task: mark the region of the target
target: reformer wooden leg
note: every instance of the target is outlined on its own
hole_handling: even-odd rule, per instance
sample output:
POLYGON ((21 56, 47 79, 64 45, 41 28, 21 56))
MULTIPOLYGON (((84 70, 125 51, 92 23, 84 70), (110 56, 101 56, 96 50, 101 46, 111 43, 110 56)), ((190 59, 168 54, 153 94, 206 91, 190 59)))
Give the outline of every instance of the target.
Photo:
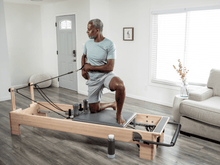
MULTIPOLYGON (((140 143, 139 157, 143 159, 152 160, 153 160, 156 154, 156 152, 157 146, 152 144, 144 144, 140 143)), ((151 139, 151 140, 156 142, 157 138, 157 136, 153 136, 151 139)))
POLYGON ((13 115, 10 113, 9 112, 10 120, 11 134, 17 135, 21 135, 20 127, 20 123, 19 125, 13 118, 13 115))
POLYGON ((164 139, 164 131, 165 131, 164 129, 160 137, 160 141, 158 141, 162 143, 164 139))
POLYGON ((16 109, 15 101, 15 97, 14 88, 10 88, 11 97, 12 111, 15 111, 16 109))
POLYGON ((34 99, 34 89, 32 85, 34 83, 30 83, 30 88, 31 100, 33 100, 31 102, 32 104, 36 102, 33 101, 34 99))
POLYGON ((150 144, 151 145, 145 144, 140 144, 140 146, 139 157, 143 159, 152 160, 154 159, 156 152, 156 145, 150 144))

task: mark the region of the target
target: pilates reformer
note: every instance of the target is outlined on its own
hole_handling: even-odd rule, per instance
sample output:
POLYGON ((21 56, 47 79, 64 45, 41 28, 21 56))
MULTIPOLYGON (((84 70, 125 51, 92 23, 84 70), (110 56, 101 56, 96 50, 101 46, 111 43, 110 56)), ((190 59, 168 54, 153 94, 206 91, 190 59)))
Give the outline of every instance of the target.
MULTIPOLYGON (((97 113, 90 113, 87 100, 83 100, 83 106, 80 104, 69 105, 67 104, 59 104, 53 103, 39 87, 37 84, 29 83, 30 91, 31 98, 19 92, 19 90, 24 88, 24 87, 16 89, 10 87, 9 91, 11 94, 12 111, 9 113, 10 119, 11 134, 21 135, 20 125, 23 125, 41 128, 54 130, 77 134, 107 139, 109 134, 113 134, 116 140, 131 143, 135 143, 139 148, 139 157, 144 159, 153 160, 156 154, 157 145, 170 147, 174 146, 177 140, 181 125, 179 123, 169 122, 169 117, 135 113, 131 112, 122 111, 122 115, 126 122, 122 125, 118 124, 116 120, 116 111, 107 109, 97 113), (28 108, 22 110, 22 108, 16 109, 15 100, 15 92, 28 99, 32 101, 28 108), (163 143, 164 135, 165 128, 167 124, 177 125, 176 130, 170 143, 163 143), (34 87, 41 95, 47 102, 39 102, 34 99, 34 87), (53 112, 63 117, 64 119, 50 117, 46 114, 49 112, 53 112), (140 126, 146 128, 144 130, 136 128, 140 126)), ((75 71, 69 72, 66 74, 70 74, 78 71, 82 69, 83 67, 75 71)), ((64 74, 60 76, 67 75, 64 74)), ((57 76, 56 78, 61 77, 57 76)), ((46 80, 41 82, 48 81, 46 80)))

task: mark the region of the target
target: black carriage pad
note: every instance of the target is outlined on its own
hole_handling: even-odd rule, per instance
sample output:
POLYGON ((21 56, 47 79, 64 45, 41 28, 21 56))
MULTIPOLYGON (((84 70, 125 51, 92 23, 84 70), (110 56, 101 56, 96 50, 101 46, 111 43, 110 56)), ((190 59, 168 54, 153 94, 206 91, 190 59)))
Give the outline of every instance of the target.
POLYGON ((116 111, 107 109, 104 110, 100 112, 94 113, 87 112, 89 113, 83 113, 78 116, 74 117, 73 120, 74 121, 76 121, 90 123, 104 125, 119 127, 125 127, 136 117, 136 113, 129 112, 123 111, 122 110, 122 115, 126 122, 122 125, 118 124, 116 120, 116 111))

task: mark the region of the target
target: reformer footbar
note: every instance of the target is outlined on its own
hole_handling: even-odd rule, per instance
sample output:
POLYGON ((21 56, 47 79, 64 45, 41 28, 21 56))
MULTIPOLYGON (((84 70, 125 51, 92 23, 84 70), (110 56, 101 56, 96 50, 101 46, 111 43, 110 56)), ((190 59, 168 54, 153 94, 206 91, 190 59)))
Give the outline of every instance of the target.
POLYGON ((41 128, 54 130, 83 135, 107 139, 109 134, 113 134, 115 136, 115 140, 120 141, 137 144, 139 148, 139 157, 144 159, 153 160, 156 154, 156 149, 158 145, 165 146, 174 146, 176 142, 180 129, 181 125, 178 123, 173 123, 169 122, 169 117, 159 116, 122 111, 122 114, 126 122, 124 125, 119 125, 116 120, 116 111, 110 110, 107 109, 97 113, 91 113, 87 110, 86 112, 86 104, 80 105, 82 104, 67 105, 69 104, 57 104, 52 101, 42 90, 37 84, 56 78, 79 71, 84 67, 83 65, 80 69, 40 82, 34 84, 30 83, 26 87, 18 88, 19 89, 10 88, 9 91, 11 94, 12 110, 9 114, 10 118, 11 134, 21 135, 20 125, 23 125, 41 128), (177 127, 170 144, 163 143, 164 133, 165 128, 168 123, 177 125, 177 127), (16 109, 14 92, 15 92, 28 99, 32 102, 28 108, 24 109, 16 109), (34 99, 33 86, 47 102, 39 102, 34 99), (65 119, 53 118, 48 116, 43 110, 47 111, 48 110, 56 113, 65 119), (31 98, 19 92, 20 88, 21 89, 25 88, 30 86, 31 98), (141 130, 136 126, 141 126, 145 127, 145 131, 141 130), (79 112, 75 114, 75 110, 79 112))

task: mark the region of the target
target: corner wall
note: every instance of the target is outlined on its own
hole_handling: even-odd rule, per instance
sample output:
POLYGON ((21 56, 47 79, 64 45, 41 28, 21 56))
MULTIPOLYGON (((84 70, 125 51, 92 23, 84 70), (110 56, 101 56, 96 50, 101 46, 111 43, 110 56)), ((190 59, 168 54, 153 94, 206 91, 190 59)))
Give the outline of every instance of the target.
POLYGON ((10 95, 8 91, 8 90, 11 86, 10 68, 9 58, 8 53, 8 49, 6 33, 6 32, 5 13, 3 0, 0 0, 0 36, 0 101, 9 100, 10 100, 10 95))
POLYGON ((42 37, 41 28, 40 5, 30 5, 11 3, 5 3, 5 15, 7 31, 8 49, 10 61, 11 77, 11 84, 14 87, 26 86, 31 75, 38 73, 44 73, 44 64, 42 50, 42 37))

